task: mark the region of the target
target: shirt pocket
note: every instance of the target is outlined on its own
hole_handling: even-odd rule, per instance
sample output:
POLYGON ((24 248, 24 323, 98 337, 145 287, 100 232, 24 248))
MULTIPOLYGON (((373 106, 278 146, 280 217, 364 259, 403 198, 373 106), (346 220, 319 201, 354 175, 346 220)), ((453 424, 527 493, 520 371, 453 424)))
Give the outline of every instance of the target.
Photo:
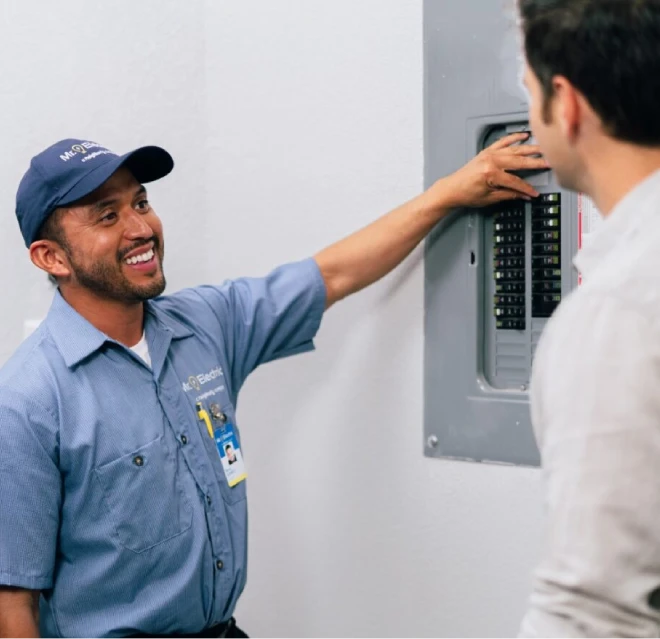
POLYGON ((175 458, 168 454, 161 436, 132 452, 96 468, 94 472, 102 487, 104 497, 120 543, 123 547, 136 553, 142 552, 167 541, 187 531, 192 526, 192 508, 178 481, 178 470, 175 458))

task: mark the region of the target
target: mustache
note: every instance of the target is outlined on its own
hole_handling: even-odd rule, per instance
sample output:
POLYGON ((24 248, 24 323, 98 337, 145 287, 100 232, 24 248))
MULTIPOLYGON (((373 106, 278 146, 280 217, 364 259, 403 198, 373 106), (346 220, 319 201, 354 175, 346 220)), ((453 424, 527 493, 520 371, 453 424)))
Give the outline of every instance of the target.
POLYGON ((143 246, 146 246, 153 242, 153 249, 157 254, 160 247, 160 239, 155 235, 150 238, 134 243, 133 245, 122 250, 118 254, 118 259, 121 263, 126 256, 131 252, 143 246))

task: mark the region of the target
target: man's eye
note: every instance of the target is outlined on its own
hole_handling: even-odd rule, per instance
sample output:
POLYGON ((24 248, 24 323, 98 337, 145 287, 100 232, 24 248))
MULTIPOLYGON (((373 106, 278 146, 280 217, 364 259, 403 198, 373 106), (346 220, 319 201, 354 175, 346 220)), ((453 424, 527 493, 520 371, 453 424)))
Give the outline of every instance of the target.
POLYGON ((136 208, 141 211, 145 211, 148 210, 150 206, 148 200, 144 199, 146 200, 142 200, 137 203, 136 208))
POLYGON ((112 221, 117 218, 117 214, 114 212, 108 212, 101 217, 101 222, 108 222, 112 221))

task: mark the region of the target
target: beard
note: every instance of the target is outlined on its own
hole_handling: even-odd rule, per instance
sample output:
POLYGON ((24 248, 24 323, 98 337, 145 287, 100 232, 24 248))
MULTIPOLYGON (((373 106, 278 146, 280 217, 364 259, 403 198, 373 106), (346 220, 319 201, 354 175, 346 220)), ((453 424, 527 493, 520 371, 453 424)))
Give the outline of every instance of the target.
POLYGON ((125 275, 122 270, 125 255, 146 243, 135 245, 124 251, 119 256, 116 264, 108 262, 98 262, 89 266, 85 265, 72 254, 68 255, 71 268, 78 283, 99 297, 129 304, 140 303, 161 295, 166 288, 166 281, 162 270, 163 256, 158 238, 152 238, 155 257, 158 261, 159 267, 151 277, 151 281, 140 285, 130 281, 125 275))

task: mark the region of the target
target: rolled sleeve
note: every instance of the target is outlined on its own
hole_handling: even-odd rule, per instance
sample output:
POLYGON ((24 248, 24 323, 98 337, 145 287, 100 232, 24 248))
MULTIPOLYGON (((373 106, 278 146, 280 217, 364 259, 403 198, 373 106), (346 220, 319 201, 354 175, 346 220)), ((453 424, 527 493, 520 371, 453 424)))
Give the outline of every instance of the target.
POLYGON ((47 411, 29 399, 3 389, 0 394, 0 584, 35 590, 52 588, 61 506, 61 476, 56 462, 57 458, 55 420, 47 411))
POLYGON ((529 608, 520 631, 520 636, 657 636, 660 625, 660 334, 655 320, 610 299, 593 299, 581 305, 575 314, 562 317, 564 332, 556 332, 544 352, 538 390, 542 424, 541 449, 547 485, 548 522, 545 555, 536 573, 529 608))
POLYGON ((230 359, 230 373, 233 385, 236 390, 240 388, 248 375, 259 365, 281 358, 309 351, 314 348, 313 339, 318 331, 326 304, 326 288, 316 262, 311 259, 278 267, 265 278, 244 278, 231 281, 220 287, 204 286, 194 289, 195 293, 205 301, 212 311, 226 342, 225 347, 230 359))

